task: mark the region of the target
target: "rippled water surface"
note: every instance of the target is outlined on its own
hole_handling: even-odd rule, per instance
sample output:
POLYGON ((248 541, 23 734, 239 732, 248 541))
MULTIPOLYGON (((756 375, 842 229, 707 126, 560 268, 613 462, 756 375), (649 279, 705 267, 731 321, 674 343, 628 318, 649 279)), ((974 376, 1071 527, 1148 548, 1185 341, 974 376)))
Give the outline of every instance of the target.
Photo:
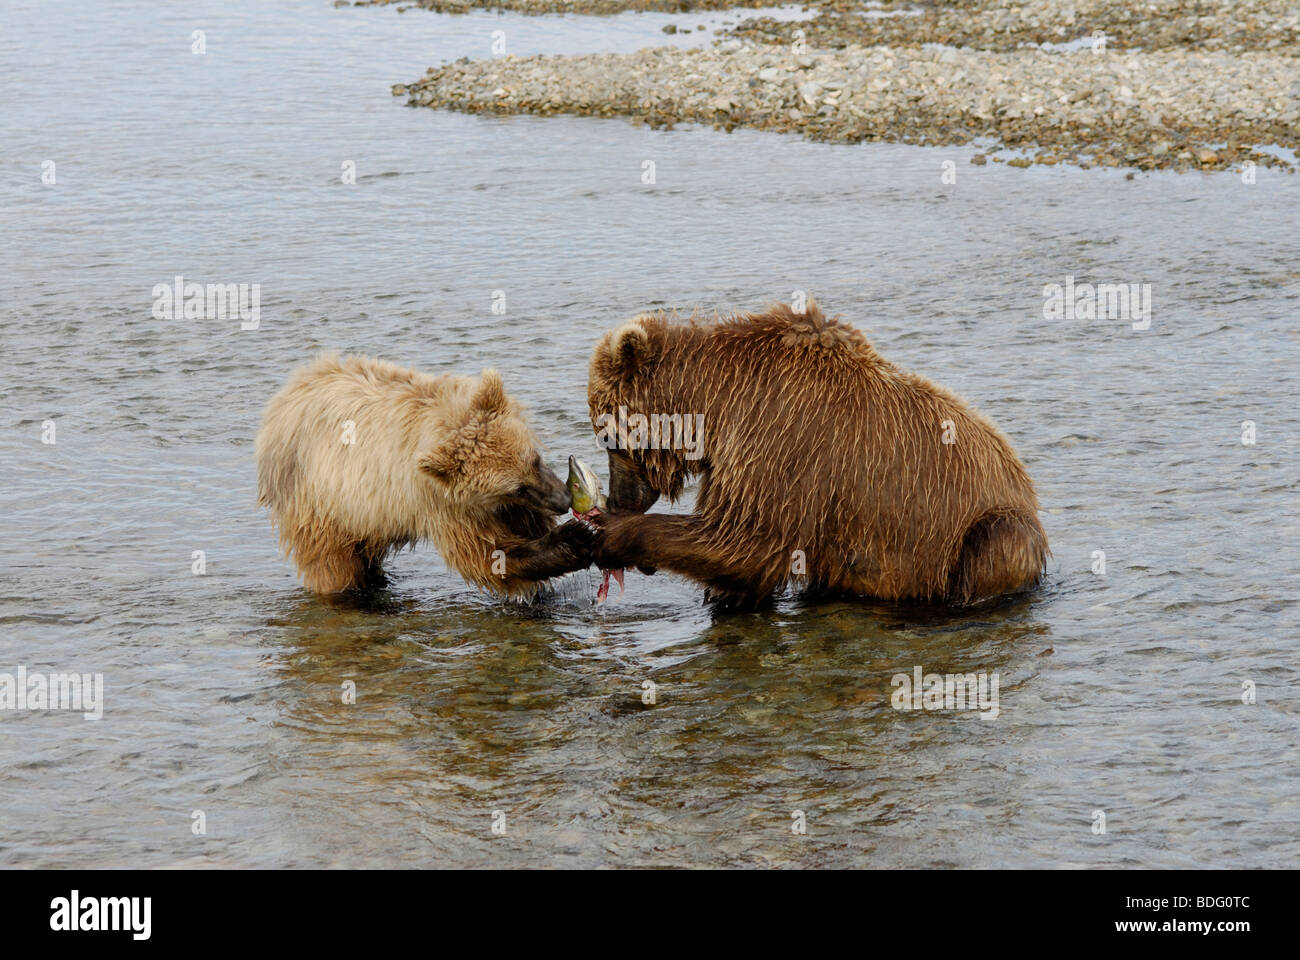
POLYGON ((1300 848, 1297 790, 1297 313, 1300 303, 1297 178, 1262 169, 1252 186, 1232 174, 1183 176, 969 165, 972 149, 825 145, 753 132, 653 131, 616 119, 476 117, 408 108, 389 89, 450 58, 490 56, 491 31, 505 30, 509 53, 623 50, 708 36, 665 37, 660 26, 710 18, 631 15, 608 20, 335 9, 327 2, 7 2, 0 13, 0 201, 0 670, 103 672, 107 709, 98 723, 65 712, 0 712, 0 864, 7 866, 326 865, 1293 866, 1300 848), (477 596, 424 547, 396 558, 392 589, 369 605, 313 600, 298 587, 256 502, 252 444, 263 405, 293 367, 323 348, 360 350, 435 372, 497 366, 531 412, 554 467, 571 451, 600 462, 584 406, 587 357, 598 334, 648 306, 755 309, 801 289, 859 325, 885 355, 966 395, 1010 436, 1037 481, 1054 556, 1048 584, 1034 596, 974 615, 785 600, 763 615, 713 616, 687 582, 629 574, 626 594, 594 608, 594 573, 566 580, 549 603, 525 609, 477 596), (1145 332, 1118 321, 1044 321, 1041 288, 1065 278, 1152 283, 1155 317, 1145 332), (890 677, 918 666, 940 672, 997 671, 1001 680, 999 717, 890 709, 890 677), (151 288, 173 278, 262 285, 262 321, 154 319, 151 288), (192 30, 206 30, 207 53, 191 53, 192 30), (1241 444, 1242 421, 1256 423, 1257 444, 1241 444), (807 835, 792 833, 792 811, 806 812, 807 835), (206 553, 206 575, 191 574, 193 551, 206 553), (492 835, 493 811, 506 814, 506 836, 492 835))

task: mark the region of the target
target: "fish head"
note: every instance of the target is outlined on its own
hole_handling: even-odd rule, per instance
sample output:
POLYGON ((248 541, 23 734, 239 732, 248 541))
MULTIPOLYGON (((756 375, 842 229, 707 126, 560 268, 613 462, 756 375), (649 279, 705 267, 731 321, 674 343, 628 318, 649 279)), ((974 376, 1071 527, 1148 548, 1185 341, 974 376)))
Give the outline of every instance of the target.
POLYGON ((572 509, 579 515, 585 515, 595 510, 604 510, 607 504, 601 490, 600 479, 586 463, 571 455, 569 459, 569 474, 566 484, 572 509))

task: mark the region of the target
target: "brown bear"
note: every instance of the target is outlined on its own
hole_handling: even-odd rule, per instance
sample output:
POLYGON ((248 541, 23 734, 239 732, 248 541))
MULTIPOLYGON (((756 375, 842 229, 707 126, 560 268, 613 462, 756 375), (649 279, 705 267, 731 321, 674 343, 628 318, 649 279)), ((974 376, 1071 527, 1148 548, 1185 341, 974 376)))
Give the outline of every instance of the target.
POLYGON ((965 604, 1030 588, 1040 580, 1049 551, 1031 479, 1003 434, 956 395, 883 359, 856 328, 824 315, 811 301, 802 314, 783 304, 764 313, 685 323, 659 314, 639 316, 601 338, 590 361, 588 395, 593 424, 610 458, 609 508, 593 558, 600 567, 662 569, 702 581, 712 598, 749 606, 788 586, 813 592, 965 604), (692 474, 700 478, 692 515, 644 514, 662 494, 675 500, 692 474))
POLYGON ((268 404, 256 443, 260 503, 268 507, 285 553, 293 557, 307 588, 322 594, 383 582, 381 564, 388 552, 423 540, 434 544, 450 568, 481 588, 515 597, 532 597, 545 580, 588 566, 594 533, 577 522, 557 527, 553 516, 568 511, 568 490, 542 460, 519 405, 505 393, 499 374, 490 368, 477 377, 451 375, 431 376, 366 357, 328 355, 297 371, 268 404))

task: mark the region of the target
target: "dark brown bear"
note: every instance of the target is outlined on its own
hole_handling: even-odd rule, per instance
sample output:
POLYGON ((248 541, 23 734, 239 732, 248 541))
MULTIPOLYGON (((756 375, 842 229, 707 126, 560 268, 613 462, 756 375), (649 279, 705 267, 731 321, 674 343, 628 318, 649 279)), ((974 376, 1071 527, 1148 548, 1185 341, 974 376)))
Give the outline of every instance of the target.
POLYGON ((782 304, 769 312, 704 323, 643 314, 600 339, 590 363, 588 393, 592 421, 610 453, 610 509, 595 559, 600 566, 665 570, 699 580, 719 599, 753 604, 788 586, 819 592, 964 604, 1028 589, 1039 581, 1049 552, 1032 481, 1007 440, 991 423, 952 393, 883 359, 858 330, 824 315, 811 301, 802 315, 782 304), (675 500, 692 474, 700 478, 694 514, 644 514, 662 494, 675 500), (702 437, 678 432, 678 423, 701 425, 702 437))

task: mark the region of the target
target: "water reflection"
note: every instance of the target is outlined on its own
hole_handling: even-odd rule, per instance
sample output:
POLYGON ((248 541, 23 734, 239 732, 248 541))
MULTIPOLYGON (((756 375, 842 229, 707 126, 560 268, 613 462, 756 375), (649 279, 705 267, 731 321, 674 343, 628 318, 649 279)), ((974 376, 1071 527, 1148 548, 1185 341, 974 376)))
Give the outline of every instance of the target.
POLYGON ((900 777, 923 789, 947 743, 983 738, 985 721, 970 716, 904 714, 890 708, 891 677, 921 664, 928 672, 999 672, 1002 708, 1024 724, 1036 721, 1016 705, 1051 637, 1028 598, 970 617, 866 603, 781 604, 778 614, 711 615, 689 640, 666 649, 640 650, 619 632, 575 630, 575 616, 563 603, 511 609, 485 601, 429 609, 392 592, 342 603, 303 599, 267 624, 261 640, 276 673, 276 684, 262 694, 275 704, 280 776, 313 778, 313 805, 393 804, 418 813, 422 843, 397 857, 493 863, 495 839, 511 842, 511 863, 785 865, 855 863, 876 832, 903 817, 895 787, 900 777), (791 815, 802 808, 812 825, 810 843, 792 846, 791 815), (491 834, 493 812, 505 815, 506 838, 491 834), (344 682, 355 683, 355 703, 345 703, 344 682))

